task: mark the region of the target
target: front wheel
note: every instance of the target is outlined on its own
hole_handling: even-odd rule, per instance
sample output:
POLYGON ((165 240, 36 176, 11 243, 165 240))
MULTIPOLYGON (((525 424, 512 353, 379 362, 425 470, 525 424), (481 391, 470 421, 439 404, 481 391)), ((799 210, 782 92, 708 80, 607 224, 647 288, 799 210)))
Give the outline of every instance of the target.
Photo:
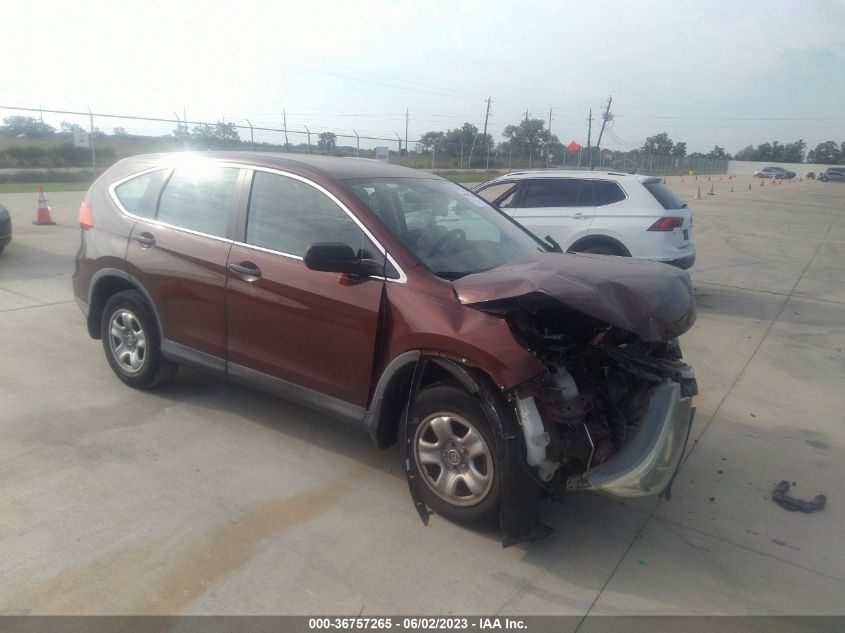
POLYGON ((412 438, 412 466, 424 502, 436 513, 457 523, 474 524, 491 521, 497 517, 501 498, 502 466, 497 453, 492 427, 477 398, 456 386, 439 384, 427 388, 420 392, 415 401, 412 419, 418 420, 412 438))

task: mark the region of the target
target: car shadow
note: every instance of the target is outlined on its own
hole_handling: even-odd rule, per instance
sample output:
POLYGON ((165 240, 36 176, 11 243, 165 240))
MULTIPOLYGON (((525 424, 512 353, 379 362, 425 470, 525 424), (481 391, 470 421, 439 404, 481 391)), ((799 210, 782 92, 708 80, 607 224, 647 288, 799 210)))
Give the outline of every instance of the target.
MULTIPOLYGON (((398 443, 385 450, 378 449, 365 432, 319 412, 285 399, 182 366, 173 380, 149 393, 172 402, 235 415, 241 418, 367 466, 392 479, 405 483, 401 448, 398 443)), ((555 529, 552 535, 539 541, 516 545, 525 550, 526 561, 544 568, 553 566, 555 560, 549 558, 550 553, 558 551, 564 542, 569 548, 588 535, 593 525, 612 524, 622 526, 620 536, 633 537, 655 504, 655 499, 637 500, 633 502, 615 500, 589 493, 570 493, 560 501, 543 500, 540 509, 540 521, 555 529), (620 513, 626 516, 620 521, 620 513)), ((496 525, 464 526, 453 524, 455 529, 469 531, 484 539, 501 543, 503 536, 496 525)), ((406 511, 415 517, 416 511, 409 494, 406 511)))

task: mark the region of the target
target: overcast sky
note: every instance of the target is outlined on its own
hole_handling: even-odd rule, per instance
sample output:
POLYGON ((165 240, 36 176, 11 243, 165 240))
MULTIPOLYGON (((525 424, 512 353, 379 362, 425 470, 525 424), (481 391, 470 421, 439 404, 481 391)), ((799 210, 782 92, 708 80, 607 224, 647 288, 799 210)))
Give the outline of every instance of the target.
MULTIPOLYGON (((653 1, 463 2, 415 1, 187 2, 180 0, 132 2, 38 1, 6 0, 0 9, 3 37, 1 105, 172 117, 185 109, 190 120, 252 121, 253 125, 279 126, 285 109, 289 127, 350 134, 404 136, 406 107, 410 113, 409 137, 470 122, 482 128, 487 96, 493 99, 490 129, 498 142, 505 124, 518 122, 528 108, 531 116, 546 118, 552 107, 552 130, 564 142, 586 143, 588 109, 597 121, 602 104, 613 95, 614 129, 602 144, 613 149, 642 144, 643 137, 664 131, 675 141, 687 141, 689 151, 707 151, 717 144, 732 153, 749 144, 804 139, 811 148, 823 140, 845 141, 845 2, 838 0, 799 1, 653 1)), ((140 129, 129 121, 97 121, 98 127, 140 129)))

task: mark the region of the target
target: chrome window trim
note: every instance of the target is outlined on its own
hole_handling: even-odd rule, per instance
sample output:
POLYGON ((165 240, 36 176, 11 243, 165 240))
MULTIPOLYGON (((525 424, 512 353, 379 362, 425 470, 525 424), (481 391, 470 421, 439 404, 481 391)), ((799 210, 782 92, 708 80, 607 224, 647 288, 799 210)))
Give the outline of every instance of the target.
MULTIPOLYGON (((160 221, 156 217, 150 218, 137 215, 129 211, 122 205, 116 192, 117 187, 135 178, 157 171, 172 171, 176 168, 172 166, 163 167, 159 166, 134 173, 111 184, 108 189, 110 196, 120 212, 127 217, 135 220, 144 222, 158 226, 175 230, 197 236, 208 238, 225 243, 232 244, 233 240, 228 238, 210 234, 160 221)), ((156 207, 156 214, 158 210, 156 207)))
MULTIPOLYGON (((355 215, 350 209, 333 194, 318 184, 302 176, 279 169, 236 162, 216 158, 210 160, 220 166, 266 172, 291 178, 313 187, 325 195, 342 209, 364 233, 382 254, 386 254, 388 260, 398 272, 399 278, 395 279, 389 277, 371 276, 375 279, 383 279, 390 282, 403 284, 407 283, 407 276, 390 253, 386 250, 369 230, 355 215)), ((146 218, 129 212, 121 203, 116 193, 116 188, 128 181, 155 171, 174 170, 178 167, 178 163, 174 165, 152 167, 132 174, 114 182, 108 188, 110 196, 121 213, 129 218, 163 227, 185 232, 191 234, 241 246, 302 261, 304 257, 293 254, 266 248, 227 238, 201 232, 163 222, 155 218, 146 218)))
MULTIPOLYGON (((244 169, 250 169, 255 172, 260 171, 294 179, 314 188, 325 195, 348 215, 384 256, 386 254, 388 260, 399 274, 399 279, 394 279, 389 277, 375 276, 369 276, 375 279, 383 279, 390 282, 403 284, 407 283, 407 276, 390 253, 386 250, 369 230, 342 201, 329 191, 320 185, 302 176, 279 169, 245 164, 236 164, 244 169)), ((235 244, 274 254, 280 255, 302 261, 304 257, 293 254, 266 248, 235 240, 235 244)))
POLYGON ((158 171, 164 171, 171 170, 173 167, 168 167, 156 166, 158 167, 149 168, 139 172, 136 172, 114 182, 108 187, 108 191, 112 200, 118 208, 123 214, 136 219, 151 220, 155 220, 155 218, 145 218, 134 214, 125 208, 119 198, 116 192, 116 188, 131 180, 158 171))

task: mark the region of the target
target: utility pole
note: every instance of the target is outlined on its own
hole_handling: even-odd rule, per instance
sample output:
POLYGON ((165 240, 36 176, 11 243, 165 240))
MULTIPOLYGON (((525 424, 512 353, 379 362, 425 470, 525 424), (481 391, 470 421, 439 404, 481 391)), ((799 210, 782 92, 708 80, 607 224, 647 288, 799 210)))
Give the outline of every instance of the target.
POLYGON ((592 109, 589 110, 588 129, 588 143, 587 148, 589 155, 589 169, 592 170, 593 168, 593 160, 591 146, 591 136, 592 114, 592 109))
POLYGON ((602 116, 603 120, 596 146, 598 152, 600 150, 600 146, 602 138, 603 133, 605 129, 606 124, 608 120, 612 120, 612 115, 610 112, 610 108, 612 101, 612 96, 610 96, 606 105, 604 112, 602 116))
MULTIPOLYGON (((487 128, 490 111, 491 97, 488 97, 486 104, 485 120, 484 127, 485 143, 486 139, 487 128)), ((473 142, 471 146, 467 165, 468 169, 472 169, 472 159, 474 150, 474 146, 478 136, 478 134, 474 134, 473 142)))
MULTIPOLYGON (((488 122, 490 113, 491 101, 492 97, 488 97, 486 105, 486 109, 484 125, 483 132, 483 138, 486 145, 487 143, 487 136, 488 122)), ((488 163, 489 161, 489 147, 488 149, 488 163)))
POLYGON ((285 136, 285 145, 286 151, 289 151, 288 135, 287 131, 286 118, 286 112, 284 108, 283 111, 283 125, 285 136))
POLYGON ((527 108, 525 115, 523 130, 523 136, 522 157, 524 161, 525 155, 525 149, 528 131, 528 122, 529 112, 527 108))
MULTIPOLYGON (((409 111, 406 107, 406 112, 405 119, 406 117, 405 134, 405 147, 406 155, 408 152, 408 137, 409 115, 409 111)), ((401 163, 401 149, 400 151, 400 165, 401 163)))
POLYGON ((546 168, 548 169, 550 165, 550 161, 549 150, 551 139, 551 133, 552 111, 552 107, 549 110, 548 134, 546 146, 546 168))

